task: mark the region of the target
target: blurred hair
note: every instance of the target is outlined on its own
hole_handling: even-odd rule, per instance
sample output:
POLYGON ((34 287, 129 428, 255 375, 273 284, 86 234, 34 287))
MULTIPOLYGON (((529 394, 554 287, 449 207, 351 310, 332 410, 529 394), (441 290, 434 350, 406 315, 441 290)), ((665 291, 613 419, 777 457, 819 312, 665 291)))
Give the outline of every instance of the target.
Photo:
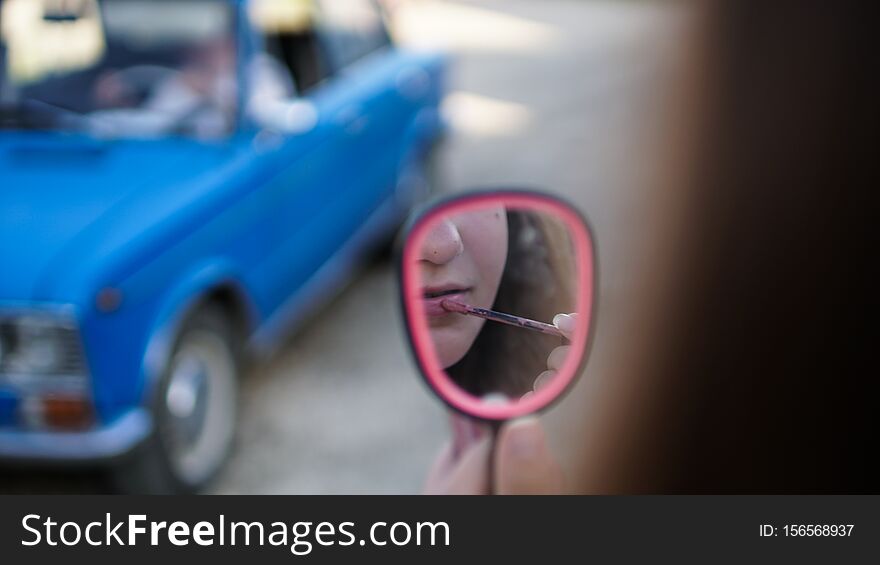
MULTIPOLYGON (((505 267, 493 307, 498 311, 550 323, 556 314, 572 312, 574 307, 576 278, 574 249, 567 227, 555 219, 542 214, 519 210, 507 210, 508 252, 505 267)), ((535 378, 547 368, 547 359, 551 351, 562 343, 559 338, 493 322, 487 320, 465 357, 447 370, 449 374, 462 388, 477 396, 499 392, 516 399, 532 389, 535 378)))
MULTIPOLYGON (((874 74, 862 60, 876 46, 867 29, 873 20, 865 9, 846 2, 770 2, 739 0, 704 3, 691 85, 696 101, 692 135, 685 136, 686 180, 680 187, 665 187, 683 194, 683 238, 665 267, 677 272, 641 358, 621 374, 630 390, 650 386, 651 395, 616 397, 614 424, 606 430, 607 490, 622 492, 877 492, 877 471, 872 461, 877 444, 876 407, 868 407, 867 381, 877 379, 876 356, 865 329, 869 311, 876 302, 876 252, 870 243, 877 219, 875 208, 868 206, 867 194, 876 190, 876 122, 878 95, 874 74)), ((589 453, 585 465, 597 465, 596 453, 589 453)))

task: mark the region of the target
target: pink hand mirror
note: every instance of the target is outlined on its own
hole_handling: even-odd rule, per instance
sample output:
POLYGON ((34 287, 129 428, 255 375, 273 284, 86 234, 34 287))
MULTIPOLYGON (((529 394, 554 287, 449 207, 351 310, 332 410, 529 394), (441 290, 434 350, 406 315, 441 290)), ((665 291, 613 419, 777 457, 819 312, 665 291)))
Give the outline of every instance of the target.
POLYGON ((546 194, 529 191, 500 191, 468 193, 438 202, 410 222, 400 256, 401 297, 410 344, 427 384, 445 403, 466 416, 490 422, 504 421, 544 410, 568 390, 585 364, 594 307, 594 254, 592 237, 584 219, 571 205, 546 194))

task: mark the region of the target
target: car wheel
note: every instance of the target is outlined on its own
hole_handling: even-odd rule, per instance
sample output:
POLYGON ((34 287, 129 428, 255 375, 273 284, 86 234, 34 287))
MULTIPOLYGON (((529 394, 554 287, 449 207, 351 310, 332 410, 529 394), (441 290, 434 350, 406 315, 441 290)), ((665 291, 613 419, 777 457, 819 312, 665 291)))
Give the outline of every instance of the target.
POLYGON ((150 437, 114 470, 114 481, 118 489, 127 493, 162 494, 196 493, 215 477, 228 457, 235 435, 241 362, 239 341, 223 312, 214 307, 204 307, 195 312, 184 324, 178 335, 153 398, 152 407, 154 430, 150 437))

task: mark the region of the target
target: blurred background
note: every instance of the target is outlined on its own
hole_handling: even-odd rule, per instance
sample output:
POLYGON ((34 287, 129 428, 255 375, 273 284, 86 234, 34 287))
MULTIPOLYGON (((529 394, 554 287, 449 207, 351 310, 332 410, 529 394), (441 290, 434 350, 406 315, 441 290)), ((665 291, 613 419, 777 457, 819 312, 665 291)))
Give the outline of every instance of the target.
MULTIPOLYGON (((396 43, 407 49, 445 52, 451 56, 442 111, 450 126, 437 162, 438 191, 453 192, 475 187, 537 187, 563 196, 576 204, 592 223, 597 238, 601 273, 598 333, 587 370, 569 399, 588 396, 604 363, 603 339, 625 307, 629 270, 647 251, 627 249, 627 229, 641 221, 645 171, 637 156, 655 124, 658 107, 662 104, 670 61, 678 45, 683 8, 671 3, 640 0, 399 0, 387 3, 389 28, 396 43)), ((342 293, 296 329, 277 352, 254 368, 244 384, 240 423, 232 458, 207 492, 269 494, 419 493, 428 467, 448 435, 445 410, 423 384, 406 347, 393 264, 383 257, 356 273, 342 293)), ((0 492, 96 492, 108 487, 94 471, 6 466, 0 468, 0 492)), ((576 402, 564 401, 546 417, 552 443, 561 445, 577 419, 576 402)), ((561 449, 562 464, 572 464, 561 449)))

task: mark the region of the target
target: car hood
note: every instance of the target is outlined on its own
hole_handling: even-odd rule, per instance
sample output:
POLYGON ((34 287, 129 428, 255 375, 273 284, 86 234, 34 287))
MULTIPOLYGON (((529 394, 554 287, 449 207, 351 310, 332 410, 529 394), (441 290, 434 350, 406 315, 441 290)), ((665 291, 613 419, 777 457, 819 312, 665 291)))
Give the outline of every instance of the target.
POLYGON ((42 288, 46 279, 66 276, 72 258, 79 263, 101 260, 94 245, 84 245, 85 231, 111 216, 125 214, 126 218, 117 218, 100 237, 113 239, 113 225, 127 224, 130 229, 146 215, 136 214, 141 201, 144 208, 186 184, 213 173, 230 156, 230 145, 208 144, 186 139, 98 141, 84 137, 18 132, 0 134, 0 261, 5 275, 0 278, 0 301, 57 300, 42 288))

